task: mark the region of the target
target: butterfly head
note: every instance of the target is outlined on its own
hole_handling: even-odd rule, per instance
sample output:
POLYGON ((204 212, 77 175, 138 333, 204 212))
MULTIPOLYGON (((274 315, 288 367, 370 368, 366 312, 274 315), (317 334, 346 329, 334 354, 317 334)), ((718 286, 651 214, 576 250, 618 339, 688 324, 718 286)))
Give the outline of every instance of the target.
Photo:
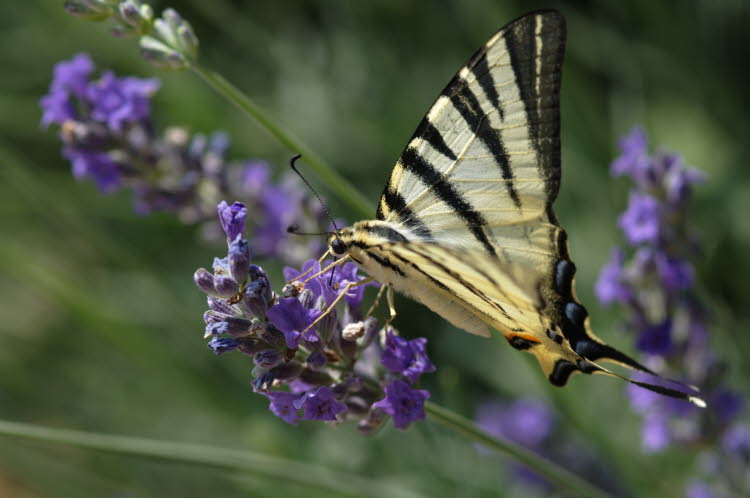
POLYGON ((343 256, 348 252, 352 238, 352 228, 345 228, 330 233, 328 240, 328 247, 332 254, 338 256, 343 256))

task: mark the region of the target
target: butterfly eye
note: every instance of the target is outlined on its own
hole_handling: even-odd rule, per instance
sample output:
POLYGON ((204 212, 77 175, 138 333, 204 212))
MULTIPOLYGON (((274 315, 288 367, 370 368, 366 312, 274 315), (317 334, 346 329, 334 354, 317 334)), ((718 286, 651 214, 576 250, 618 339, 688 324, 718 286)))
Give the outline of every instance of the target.
POLYGON ((345 243, 339 238, 334 238, 330 243, 332 251, 336 254, 338 255, 342 255, 346 252, 347 248, 345 243))

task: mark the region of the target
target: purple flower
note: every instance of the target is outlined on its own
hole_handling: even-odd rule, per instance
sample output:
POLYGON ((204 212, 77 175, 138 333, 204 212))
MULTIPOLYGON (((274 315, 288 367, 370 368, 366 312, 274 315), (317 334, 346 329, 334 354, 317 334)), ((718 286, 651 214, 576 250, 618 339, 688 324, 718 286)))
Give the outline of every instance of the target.
POLYGON ((215 354, 219 355, 233 350, 237 348, 238 344, 234 339, 228 338, 213 337, 209 343, 208 342, 208 347, 212 349, 215 354))
POLYGON ((279 298, 279 303, 270 308, 266 313, 266 315, 272 324, 284 334, 287 346, 291 349, 297 348, 301 340, 303 339, 309 342, 317 342, 319 338, 314 328, 311 328, 304 333, 301 333, 323 313, 318 309, 306 309, 298 299, 293 298, 279 298))
POLYGON ((722 446, 728 453, 742 456, 746 458, 750 459, 750 425, 742 424, 736 424, 729 429, 724 435, 722 439, 722 446))
POLYGON ((539 449, 544 441, 548 439, 553 430, 555 422, 554 416, 547 405, 541 401, 533 399, 522 399, 511 403, 491 402, 480 405, 475 418, 477 424, 490 434, 494 436, 507 438, 529 448, 539 449))
POLYGON ((656 267, 663 285, 668 291, 676 291, 685 290, 691 288, 693 284, 693 268, 689 262, 670 257, 667 253, 657 252, 655 256, 656 267))
POLYGON ((617 249, 612 251, 611 255, 610 262, 605 265, 600 272, 595 287, 595 293, 599 301, 604 304, 609 304, 613 302, 628 302, 632 297, 632 291, 628 284, 624 281, 623 266, 625 256, 623 250, 617 249))
POLYGON ((642 432, 642 444, 645 451, 652 452, 657 452, 667 447, 671 440, 671 435, 666 414, 660 411, 651 411, 644 417, 642 432))
POLYGON ((723 425, 728 425, 743 412, 745 402, 743 398, 736 392, 724 389, 711 396, 710 405, 723 425))
POLYGON ((641 351, 650 354, 660 356, 666 356, 672 351, 673 343, 671 335, 672 325, 671 320, 667 320, 659 324, 647 326, 640 334, 637 340, 637 348, 641 351))
POLYGON ((261 254, 270 255, 278 253, 280 244, 287 236, 287 229, 299 214, 299 193, 279 187, 268 185, 263 191, 261 204, 263 213, 260 218, 261 222, 254 232, 253 241, 255 249, 261 254))
POLYGON ((717 496, 709 486, 707 483, 701 482, 696 481, 689 484, 685 492, 685 498, 716 498, 717 496))
MULTIPOLYGON (((358 265, 352 262, 347 262, 337 269, 334 278, 334 286, 335 290, 340 292, 347 284, 359 282, 366 277, 358 275, 358 265)), ((365 288, 369 286, 380 286, 375 282, 370 283, 350 288, 344 298, 350 306, 356 308, 360 306, 364 296, 365 288)))
POLYGON ((53 79, 50 86, 51 93, 54 91, 64 92, 69 95, 71 94, 79 98, 84 98, 90 75, 94 68, 94 64, 90 56, 85 53, 79 53, 71 59, 67 61, 62 61, 56 64, 53 71, 53 79))
POLYGON ((249 161, 244 167, 241 173, 241 177, 240 181, 242 185, 242 190, 251 198, 259 197, 270 184, 270 166, 264 161, 249 161))
POLYGON ((270 402, 269 409, 277 416, 286 422, 293 425, 297 425, 298 418, 295 403, 299 396, 296 394, 286 392, 272 391, 269 391, 260 393, 269 398, 270 402))
POLYGON ((414 390, 405 382, 401 380, 395 380, 386 386, 385 390, 386 398, 373 404, 373 408, 380 408, 386 413, 392 416, 394 422, 394 426, 399 429, 406 429, 410 423, 419 420, 424 420, 425 416, 424 407, 424 402, 430 397, 430 393, 425 390, 414 390))
POLYGON ((245 222, 247 215, 247 210, 243 204, 239 202, 234 202, 231 207, 225 201, 221 201, 217 207, 219 217, 222 227, 230 241, 234 240, 245 230, 245 222))
POLYGON ((381 363, 392 372, 401 374, 408 378, 411 383, 415 383, 421 374, 435 371, 435 367, 430 361, 426 352, 427 338, 418 338, 411 340, 407 340, 394 334, 391 330, 386 337, 385 349, 382 354, 381 363))
POLYGON ((673 168, 666 174, 664 179, 667 196, 667 200, 674 206, 678 206, 685 202, 690 196, 693 184, 698 183, 703 183, 706 179, 706 175, 701 171, 691 168, 687 168, 682 165, 680 160, 678 167, 673 168))
POLYGON ((611 163, 610 170, 613 176, 628 175, 635 179, 642 177, 645 171, 649 168, 648 147, 648 140, 645 132, 641 127, 636 127, 627 135, 620 139, 619 144, 622 154, 611 163))
POLYGON ((59 90, 51 90, 48 94, 44 96, 40 99, 40 106, 42 107, 43 113, 41 120, 41 126, 46 127, 53 123, 57 124, 61 124, 68 120, 76 119, 74 107, 67 92, 59 90))
POLYGON ((99 81, 91 83, 86 90, 86 97, 92 106, 91 115, 93 119, 105 123, 112 129, 116 131, 122 131, 125 124, 148 119, 150 112, 149 100, 152 94, 158 90, 160 83, 158 79, 143 79, 134 77, 116 78, 112 72, 106 72, 99 81))
POLYGON ((121 185, 121 175, 120 166, 112 159, 108 153, 86 151, 71 147, 67 147, 63 149, 63 156, 71 161, 73 174, 76 179, 80 180, 88 177, 92 178, 101 192, 106 193, 116 190, 121 185))
POLYGON ((316 391, 309 391, 300 398, 294 401, 294 407, 298 409, 304 408, 304 414, 303 418, 307 420, 315 420, 332 421, 336 420, 336 415, 346 410, 346 405, 335 400, 331 389, 325 386, 321 386, 316 391))
POLYGON ((661 212, 659 204, 656 199, 648 195, 639 193, 634 191, 630 195, 629 204, 627 210, 623 213, 619 219, 619 224, 629 242, 633 245, 637 245, 643 243, 654 243, 658 242, 661 231, 661 212))

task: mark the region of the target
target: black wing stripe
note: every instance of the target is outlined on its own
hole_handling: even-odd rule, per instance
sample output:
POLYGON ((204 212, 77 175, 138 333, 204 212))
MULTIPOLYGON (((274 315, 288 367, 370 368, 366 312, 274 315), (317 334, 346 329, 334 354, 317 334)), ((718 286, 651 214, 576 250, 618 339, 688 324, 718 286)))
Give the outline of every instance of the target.
MULTIPOLYGON (((514 176, 510 166, 506 149, 500 138, 497 130, 493 129, 476 96, 463 80, 459 79, 456 83, 456 87, 447 96, 469 126, 491 153, 500 169, 502 176, 506 181, 506 188, 511 199, 517 208, 521 207, 520 198, 513 182, 514 176)), ((485 77, 491 77, 488 72, 485 77)))
POLYGON ((354 240, 351 244, 362 249, 375 261, 382 266, 389 269, 393 271, 402 277, 406 277, 406 273, 398 266, 392 262, 389 258, 380 256, 371 251, 371 246, 363 242, 354 240))
POLYGON ((478 59, 473 67, 471 67, 471 71, 480 85, 486 96, 491 102, 494 107, 498 110, 501 121, 504 119, 504 112, 499 99, 499 95, 487 61, 486 51, 478 59))
POLYGON ((480 299, 501 313, 507 320, 516 321, 512 319, 501 305, 487 298, 483 293, 470 283, 465 280, 460 274, 454 271, 428 254, 413 247, 408 249, 424 258, 447 275, 458 284, 462 286, 470 292, 476 297, 480 299))
POLYGON ((407 147, 401 157, 400 162, 406 170, 417 176, 424 185, 433 190, 436 196, 451 209, 456 216, 462 218, 474 236, 484 247, 490 253, 494 255, 495 251, 482 227, 487 224, 485 218, 457 191, 451 185, 445 176, 419 155, 413 147, 407 147))
MULTIPOLYGON (((382 198, 387 207, 392 211, 396 213, 403 224, 412 230, 415 235, 424 240, 432 240, 432 234, 428 227, 417 216, 407 205, 405 200, 402 195, 395 190, 387 187, 382 198)), ((376 217, 380 220, 384 220, 384 216, 382 210, 382 206, 379 205, 376 217)))
POLYGON ((422 269, 412 261, 409 260, 395 252, 394 251, 393 257, 421 274, 429 280, 435 285, 449 294, 454 297, 456 301, 460 301, 467 307, 472 309, 472 313, 482 315, 486 317, 492 322, 495 318, 481 310, 478 309, 470 303, 455 294, 456 293, 444 284, 422 269))
POLYGON ((545 179, 545 192, 549 203, 553 202, 559 190, 560 178, 560 141, 559 99, 561 68, 564 51, 565 25, 561 15, 547 15, 545 16, 531 16, 516 23, 506 33, 504 37, 510 58, 511 65, 520 96, 524 103, 529 129, 529 136, 537 154, 540 177, 545 179), (539 30, 543 35, 537 40, 537 23, 542 23, 539 30), (537 41, 541 41, 541 47, 537 46, 537 41), (537 74, 537 61, 540 67, 537 74))
POLYGON ((422 138, 428 142, 434 149, 454 162, 457 158, 455 152, 448 146, 439 130, 425 118, 423 122, 415 136, 422 138))

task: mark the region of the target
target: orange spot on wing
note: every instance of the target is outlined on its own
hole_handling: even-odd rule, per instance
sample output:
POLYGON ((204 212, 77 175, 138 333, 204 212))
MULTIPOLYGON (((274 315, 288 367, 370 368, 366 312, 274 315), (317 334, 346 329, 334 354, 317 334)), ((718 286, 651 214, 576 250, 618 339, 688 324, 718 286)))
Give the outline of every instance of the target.
POLYGON ((526 334, 513 333, 508 336, 507 336, 510 341, 514 338, 519 337, 530 342, 538 344, 542 342, 539 339, 532 335, 526 334))

